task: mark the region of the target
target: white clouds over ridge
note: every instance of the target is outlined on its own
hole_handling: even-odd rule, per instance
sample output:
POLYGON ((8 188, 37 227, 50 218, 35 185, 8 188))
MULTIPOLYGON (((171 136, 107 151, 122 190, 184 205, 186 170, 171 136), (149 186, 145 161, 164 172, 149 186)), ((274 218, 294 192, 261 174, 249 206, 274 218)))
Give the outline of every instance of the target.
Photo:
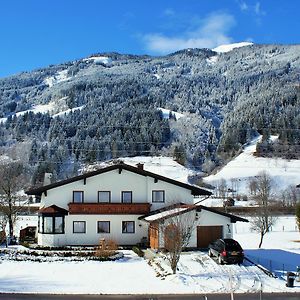
POLYGON ((186 31, 180 35, 171 37, 158 33, 147 34, 143 36, 143 41, 147 49, 152 52, 159 54, 165 54, 187 48, 213 48, 221 44, 227 44, 232 42, 232 38, 228 35, 231 28, 235 26, 236 22, 233 16, 227 13, 221 13, 219 12, 211 14, 193 26, 194 30, 186 31))

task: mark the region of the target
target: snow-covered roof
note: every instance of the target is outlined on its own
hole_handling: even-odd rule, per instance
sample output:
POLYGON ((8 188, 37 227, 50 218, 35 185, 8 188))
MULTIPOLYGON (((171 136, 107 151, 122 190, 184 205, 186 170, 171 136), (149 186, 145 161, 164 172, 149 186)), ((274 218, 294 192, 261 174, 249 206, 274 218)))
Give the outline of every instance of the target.
POLYGON ((191 191, 192 195, 211 195, 210 191, 200 188, 196 186, 180 182, 173 179, 138 168, 122 163, 123 164, 118 164, 114 165, 101 169, 77 176, 38 188, 27 191, 26 192, 27 195, 40 195, 48 190, 74 182, 91 177, 108 172, 114 170, 119 170, 121 173, 123 169, 127 171, 132 172, 138 174, 142 176, 148 176, 153 178, 159 180, 187 189, 191 191))
POLYGON ((167 218, 179 214, 177 213, 181 213, 189 209, 187 208, 189 207, 179 207, 165 211, 152 215, 149 216, 144 218, 144 220, 149 222, 154 221, 155 221, 159 220, 163 218, 167 218))

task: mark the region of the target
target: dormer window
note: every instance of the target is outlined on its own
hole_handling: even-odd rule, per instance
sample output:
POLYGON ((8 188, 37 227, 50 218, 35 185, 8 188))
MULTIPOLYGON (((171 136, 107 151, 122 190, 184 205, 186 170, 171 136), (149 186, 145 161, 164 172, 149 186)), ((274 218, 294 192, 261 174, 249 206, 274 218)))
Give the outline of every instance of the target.
POLYGON ((82 191, 73 191, 73 203, 83 203, 84 201, 84 192, 82 191))

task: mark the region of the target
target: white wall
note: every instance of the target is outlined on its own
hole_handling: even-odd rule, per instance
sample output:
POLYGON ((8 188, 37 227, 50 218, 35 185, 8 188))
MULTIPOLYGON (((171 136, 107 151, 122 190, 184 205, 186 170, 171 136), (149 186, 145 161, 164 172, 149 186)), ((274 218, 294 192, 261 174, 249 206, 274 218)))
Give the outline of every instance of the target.
POLYGON ((119 245, 134 245, 141 242, 142 237, 148 238, 148 224, 138 220, 136 215, 70 215, 65 217, 65 234, 38 234, 38 244, 45 246, 54 246, 77 245, 98 245, 100 240, 100 239, 113 240, 119 245), (73 221, 86 221, 86 233, 73 233, 73 221), (110 221, 110 233, 97 233, 97 221, 110 221), (135 233, 122 233, 122 221, 135 221, 135 233))
MULTIPOLYGON (((41 207, 47 207, 54 204, 68 210, 68 203, 73 202, 73 191, 84 191, 84 203, 97 203, 98 199, 98 191, 111 191, 111 203, 121 203, 121 197, 122 191, 132 191, 132 203, 151 203, 151 210, 155 210, 175 203, 182 202, 189 204, 193 204, 193 197, 190 190, 159 180, 156 182, 154 178, 140 175, 123 169, 120 175, 118 169, 90 177, 86 179, 86 184, 81 180, 48 190, 46 197, 43 193, 41 200, 41 207), (165 190, 165 203, 152 203, 152 190, 165 190)), ((39 244, 49 245, 93 245, 98 244, 100 238, 113 238, 121 245, 132 245, 140 242, 142 237, 148 237, 148 226, 144 223, 140 228, 140 221, 137 220, 138 215, 69 215, 65 217, 65 235, 60 235, 39 234, 39 244), (122 229, 121 227, 122 221, 136 221, 136 230, 135 234, 122 234, 122 229), (73 234, 73 220, 86 221, 87 234, 73 234), (97 221, 111 221, 111 234, 97 234, 97 221)))
POLYGON ((190 190, 178 186, 159 180, 156 184, 153 178, 140 175, 123 169, 121 174, 118 173, 118 170, 114 170, 88 178, 86 180, 86 185, 84 185, 84 180, 81 180, 64 185, 47 191, 47 196, 43 195, 42 194, 41 205, 47 207, 53 204, 63 208, 68 209, 68 203, 72 202, 73 191, 84 191, 84 202, 89 203, 97 203, 98 191, 111 191, 111 203, 121 203, 121 195, 122 191, 132 191, 133 203, 150 203, 152 204, 151 211, 175 203, 181 202, 193 204, 193 197, 190 190), (165 203, 152 203, 152 191, 155 190, 165 190, 165 203))
POLYGON ((66 236, 66 243, 69 245, 95 245, 99 244, 100 239, 112 239, 117 242, 118 245, 134 245, 141 242, 142 237, 148 237, 148 225, 138 220, 136 215, 69 215, 66 219, 66 225, 65 229, 67 233, 66 236), (86 233, 73 233, 73 221, 86 221, 86 233), (110 233, 97 233, 97 221, 110 221, 110 233), (135 233, 122 233, 122 221, 135 221, 135 233))
MULTIPOLYGON (((183 214, 178 218, 185 224, 193 224, 193 232, 189 242, 188 247, 197 247, 197 226, 223 226, 223 237, 230 238, 232 237, 232 226, 230 218, 211 212, 202 209, 201 212, 197 212, 193 211, 189 212, 190 213, 183 214)), ((159 247, 164 247, 164 236, 163 234, 165 226, 173 222, 172 219, 175 219, 170 217, 169 222, 167 219, 164 224, 160 225, 159 238, 159 247)), ((178 221, 174 221, 174 225, 178 221)))
MULTIPOLYGON (((222 215, 218 214, 202 209, 201 212, 197 212, 198 218, 197 216, 198 219, 195 224, 197 226, 223 226, 223 238, 231 238, 232 236, 232 224, 230 218, 222 215)), ((197 247, 197 230, 195 229, 191 238, 189 245, 189 247, 197 247)))

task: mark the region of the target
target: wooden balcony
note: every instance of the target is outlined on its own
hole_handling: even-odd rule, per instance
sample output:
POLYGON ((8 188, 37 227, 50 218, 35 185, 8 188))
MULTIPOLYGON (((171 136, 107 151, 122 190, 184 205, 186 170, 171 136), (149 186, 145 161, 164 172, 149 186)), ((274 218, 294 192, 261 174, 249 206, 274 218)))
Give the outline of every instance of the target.
POLYGON ((139 214, 141 215, 150 213, 150 208, 151 204, 147 203, 69 203, 69 214, 113 214, 117 215, 122 214, 139 214))

